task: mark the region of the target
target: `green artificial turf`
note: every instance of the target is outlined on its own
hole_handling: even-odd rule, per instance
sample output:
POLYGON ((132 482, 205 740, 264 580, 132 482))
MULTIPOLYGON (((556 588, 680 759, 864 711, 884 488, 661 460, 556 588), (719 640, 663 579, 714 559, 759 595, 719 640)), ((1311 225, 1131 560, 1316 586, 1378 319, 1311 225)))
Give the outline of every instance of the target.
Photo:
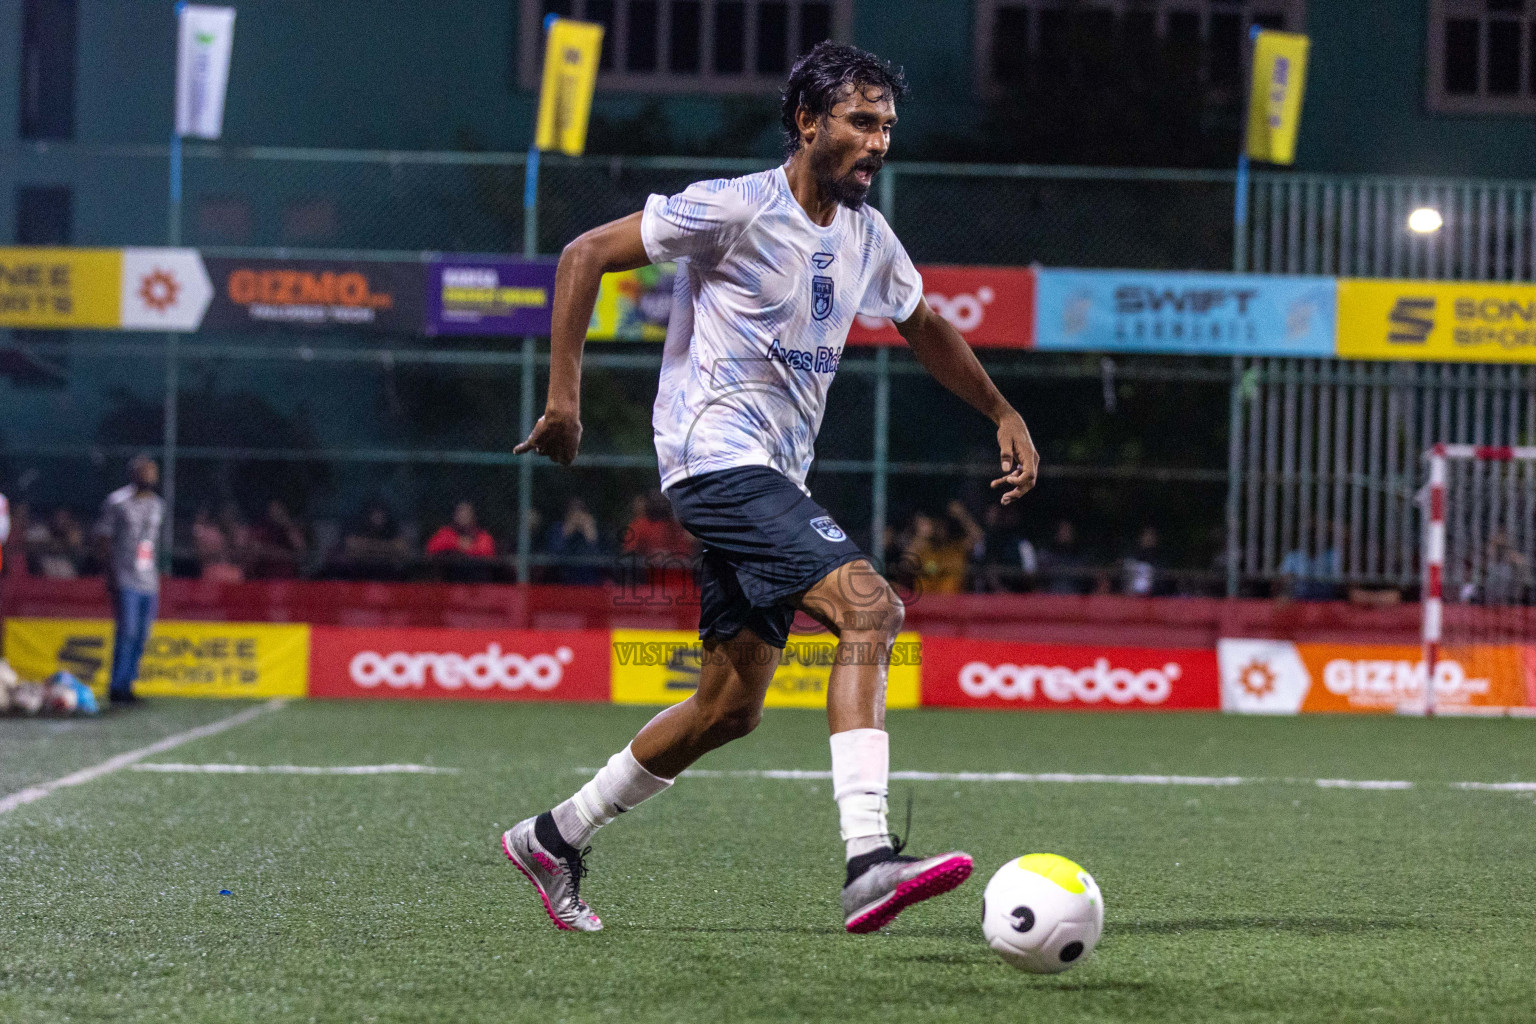
MULTIPOLYGON (((908 911, 883 935, 844 935, 837 900, 842 868, 829 782, 737 776, 689 778, 598 835, 586 892, 608 927, 598 936, 557 932, 497 846, 501 829, 567 795, 647 718, 647 710, 600 706, 301 702, 153 757, 156 761, 318 765, 416 763, 461 769, 458 774, 343 777, 171 774, 123 770, 0 815, 0 1021, 843 1021, 1531 1021, 1536 1015, 1536 803, 1529 794, 1456 790, 1448 782, 1536 780, 1536 721, 914 712, 890 714, 896 770, 1224 774, 1259 780, 1225 788, 1044 782, 895 782, 892 822, 900 829, 907 790, 915 794, 914 849, 971 851, 979 874, 958 891, 908 911), (1010 857, 1033 851, 1061 852, 1088 867, 1104 890, 1108 925, 1096 954, 1063 976, 1030 977, 1003 965, 979 939, 979 901, 987 873, 1010 857), (1410 790, 1319 789, 1318 778, 1414 781, 1410 790)), ((75 729, 34 721, 0 723, 0 795, 237 710, 232 704, 163 701, 75 729)), ((813 712, 774 711, 756 734, 701 763, 709 769, 828 768, 824 718, 813 712)))

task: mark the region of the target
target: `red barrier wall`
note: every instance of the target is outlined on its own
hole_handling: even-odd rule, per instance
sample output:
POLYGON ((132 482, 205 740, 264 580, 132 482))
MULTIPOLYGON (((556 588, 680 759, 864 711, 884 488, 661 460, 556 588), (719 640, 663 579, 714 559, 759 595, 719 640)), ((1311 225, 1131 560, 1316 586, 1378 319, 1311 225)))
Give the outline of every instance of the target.
MULTIPOLYGON (((1276 638, 1322 643, 1417 644, 1420 634, 1418 605, 1369 610, 1342 603, 1304 603, 1196 598, 1079 597, 1043 595, 919 595, 908 604, 906 628, 928 635, 1039 643, 1213 649, 1220 637, 1276 638)), ((175 579, 163 585, 161 618, 210 621, 297 622, 336 626, 548 629, 697 628, 697 604, 642 601, 616 588, 480 584, 400 584, 292 581, 221 584, 175 579)), ((86 618, 109 613, 101 579, 65 581, 10 575, 0 580, 0 615, 86 618)))

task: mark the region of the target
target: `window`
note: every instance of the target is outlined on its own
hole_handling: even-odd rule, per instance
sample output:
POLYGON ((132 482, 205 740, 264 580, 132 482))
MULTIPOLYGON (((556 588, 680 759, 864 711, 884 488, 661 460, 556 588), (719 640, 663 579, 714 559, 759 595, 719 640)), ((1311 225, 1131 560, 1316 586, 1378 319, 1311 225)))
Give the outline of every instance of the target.
POLYGON ((1449 113, 1487 113, 1536 114, 1536 0, 1431 0, 1427 63, 1427 100, 1431 110, 1449 113))
POLYGON ((847 39, 850 33, 852 0, 520 0, 519 80, 524 88, 537 89, 542 57, 542 19, 549 13, 602 23, 605 27, 598 88, 663 92, 776 92, 794 59, 823 39, 847 39))
POLYGON ((75 0, 25 0, 22 9, 22 30, 20 62, 20 105, 18 123, 20 138, 27 140, 69 139, 73 137, 74 117, 76 10, 75 0))
POLYGON ((984 95, 1028 81, 1033 76, 1055 76, 1067 72, 1072 62, 1093 59, 1072 44, 1084 35, 1116 40, 1122 48, 1143 52, 1148 62, 1158 45, 1188 61, 1203 83, 1233 92, 1242 89, 1245 63, 1244 43, 1251 25, 1297 31, 1304 29, 1304 0, 978 0, 975 32, 979 86, 984 95))

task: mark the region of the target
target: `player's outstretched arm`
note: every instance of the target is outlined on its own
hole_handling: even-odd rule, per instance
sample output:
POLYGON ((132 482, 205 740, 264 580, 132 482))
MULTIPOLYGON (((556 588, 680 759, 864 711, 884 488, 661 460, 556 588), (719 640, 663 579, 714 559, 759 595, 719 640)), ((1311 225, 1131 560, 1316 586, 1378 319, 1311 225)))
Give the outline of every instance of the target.
POLYGON ((1037 479, 1039 458, 1025 423, 999 391, 955 327, 931 309, 924 298, 911 317, 896 325, 921 365, 940 383, 996 424, 1003 476, 991 482, 993 488, 1007 488, 1001 499, 1004 504, 1011 503, 1033 487, 1037 479))
POLYGON ((567 466, 577 456, 582 430, 580 419, 580 383, 582 351, 602 278, 605 273, 634 269, 650 264, 641 237, 641 213, 636 213, 585 232, 564 248, 557 268, 552 315, 551 360, 546 408, 527 439, 513 449, 516 454, 532 451, 567 466))

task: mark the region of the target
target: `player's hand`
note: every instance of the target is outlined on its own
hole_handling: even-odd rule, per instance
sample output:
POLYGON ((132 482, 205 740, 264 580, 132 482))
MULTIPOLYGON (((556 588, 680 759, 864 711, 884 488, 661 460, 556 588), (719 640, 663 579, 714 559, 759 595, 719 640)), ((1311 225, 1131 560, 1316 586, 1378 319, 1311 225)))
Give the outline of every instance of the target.
POLYGON ((582 428, 578 413, 562 413, 547 409, 537 422, 526 440, 514 448, 514 454, 522 454, 529 451, 546 456, 562 465, 570 465, 578 453, 582 432, 582 428))
POLYGON ((1001 496, 1001 503, 1005 505, 1021 497, 1035 485, 1038 476, 1039 456, 1026 425, 1016 412, 1010 411, 999 422, 997 437, 1000 449, 1000 462, 1004 476, 992 481, 991 488, 996 489, 1004 487, 1010 488, 1001 496))

